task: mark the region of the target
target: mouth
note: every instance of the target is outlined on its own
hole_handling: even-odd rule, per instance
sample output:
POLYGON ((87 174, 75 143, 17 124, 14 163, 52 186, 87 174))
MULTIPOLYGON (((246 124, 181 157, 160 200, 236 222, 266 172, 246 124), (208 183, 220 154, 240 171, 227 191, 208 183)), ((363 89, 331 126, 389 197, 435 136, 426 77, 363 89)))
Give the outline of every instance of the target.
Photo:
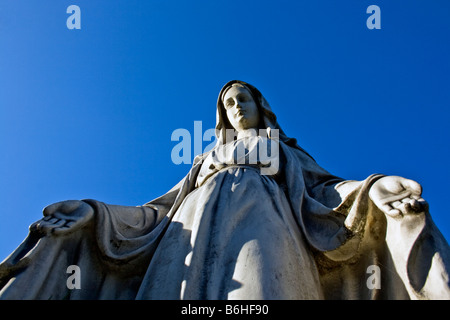
POLYGON ((245 116, 245 112, 244 110, 240 110, 236 112, 235 115, 237 117, 241 117, 245 116))

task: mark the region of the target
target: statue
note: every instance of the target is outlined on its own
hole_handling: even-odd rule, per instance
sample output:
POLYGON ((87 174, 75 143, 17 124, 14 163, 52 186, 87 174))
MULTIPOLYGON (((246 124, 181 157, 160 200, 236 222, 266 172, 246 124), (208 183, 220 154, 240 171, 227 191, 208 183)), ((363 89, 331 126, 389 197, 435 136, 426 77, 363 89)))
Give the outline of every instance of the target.
POLYGON ((421 186, 417 182, 397 176, 372 175, 362 181, 346 180, 332 175, 318 165, 315 160, 281 129, 271 108, 260 92, 250 84, 235 80, 227 83, 220 92, 217 104, 216 145, 212 150, 197 156, 188 174, 166 194, 141 206, 110 205, 92 199, 64 201, 50 205, 43 210, 44 217, 30 226, 29 235, 17 249, 0 264, 0 298, 5 299, 450 299, 449 275, 450 265, 449 245, 431 219, 426 201, 421 196, 421 186), (81 274, 79 288, 69 288, 68 283, 68 266, 77 266, 81 274))

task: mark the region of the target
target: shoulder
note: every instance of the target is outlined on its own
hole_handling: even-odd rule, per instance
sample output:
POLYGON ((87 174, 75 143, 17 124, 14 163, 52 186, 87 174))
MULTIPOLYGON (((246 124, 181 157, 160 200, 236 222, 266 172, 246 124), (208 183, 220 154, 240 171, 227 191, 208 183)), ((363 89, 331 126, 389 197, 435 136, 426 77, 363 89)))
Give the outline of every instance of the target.
POLYGON ((196 156, 195 157, 193 161, 193 167, 194 167, 202 163, 206 158, 216 147, 215 147, 209 151, 206 152, 198 155, 196 156))

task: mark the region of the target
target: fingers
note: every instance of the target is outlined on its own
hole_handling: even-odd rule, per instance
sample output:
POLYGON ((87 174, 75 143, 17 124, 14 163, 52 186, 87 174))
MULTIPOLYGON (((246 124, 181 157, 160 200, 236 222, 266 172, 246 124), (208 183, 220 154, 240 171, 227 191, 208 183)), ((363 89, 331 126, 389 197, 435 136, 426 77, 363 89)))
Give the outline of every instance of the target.
POLYGON ((396 209, 392 206, 392 204, 387 203, 385 204, 380 206, 380 209, 387 214, 393 217, 397 217, 402 215, 401 214, 400 210, 396 209))
POLYGON ((47 226, 52 225, 53 220, 51 219, 53 218, 49 217, 50 219, 43 218, 43 219, 37 221, 32 224, 31 224, 29 228, 30 232, 42 234, 47 234, 48 230, 47 226), (52 220, 52 222, 49 221, 52 220))
POLYGON ((39 225, 40 231, 41 233, 48 234, 52 232, 55 228, 63 226, 66 222, 65 220, 53 218, 54 219, 50 219, 39 225))
POLYGON ((66 221, 64 225, 57 227, 53 229, 53 233, 56 235, 59 235, 67 233, 73 230, 72 227, 76 222, 74 221, 66 221))
POLYGON ((43 210, 44 216, 42 219, 34 223, 30 227, 30 232, 36 232, 40 234, 47 235, 51 234, 58 235, 74 231, 86 224, 94 216, 94 209, 88 204, 82 201, 74 200, 68 200, 49 205, 43 210))
POLYGON ((413 199, 415 200, 412 204, 414 210, 415 208, 416 212, 420 212, 429 211, 429 205, 427 201, 422 198, 418 198, 420 199, 413 199))
POLYGON ((412 195, 411 191, 407 190, 404 191, 396 194, 393 194, 388 196, 384 196, 382 200, 383 203, 387 203, 391 205, 395 205, 394 204, 397 206, 401 204, 402 200, 406 198, 410 198, 412 195))
POLYGON ((381 209, 389 215, 393 217, 400 217, 409 214, 415 214, 423 212, 428 210, 428 204, 423 198, 416 196, 410 196, 412 197, 407 197, 403 199, 384 204, 381 209))
POLYGON ((43 235, 47 235, 51 234, 58 235, 66 233, 70 231, 72 226, 76 224, 76 222, 71 220, 59 219, 48 216, 32 224, 29 228, 30 232, 38 233, 43 235))
POLYGON ((391 205, 396 208, 398 208, 403 202, 397 200, 397 201, 392 202, 391 205))
POLYGON ((29 226, 29 231, 34 233, 37 232, 38 232, 38 227, 39 223, 43 220, 38 220, 40 221, 37 221, 33 223, 29 226))

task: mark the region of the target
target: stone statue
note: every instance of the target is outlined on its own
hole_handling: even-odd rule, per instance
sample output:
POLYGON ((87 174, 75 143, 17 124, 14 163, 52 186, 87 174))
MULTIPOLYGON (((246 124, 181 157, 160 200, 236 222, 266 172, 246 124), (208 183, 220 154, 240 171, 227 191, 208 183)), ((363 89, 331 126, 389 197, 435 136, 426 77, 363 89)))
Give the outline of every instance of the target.
POLYGON ((449 246, 431 219, 426 201, 421 197, 421 187, 417 182, 401 177, 375 174, 362 181, 346 180, 332 175, 318 165, 315 160, 281 129, 271 108, 259 91, 250 84, 235 80, 227 83, 220 92, 217 104, 216 145, 212 150, 196 157, 189 173, 174 187, 164 195, 141 206, 132 207, 106 204, 95 200, 65 201, 50 205, 43 210, 44 217, 30 226, 29 235, 17 249, 0 264, 0 298, 5 299, 450 299, 449 277, 450 263, 449 246), (78 289, 68 286, 68 266, 78 266, 80 274, 78 289))

